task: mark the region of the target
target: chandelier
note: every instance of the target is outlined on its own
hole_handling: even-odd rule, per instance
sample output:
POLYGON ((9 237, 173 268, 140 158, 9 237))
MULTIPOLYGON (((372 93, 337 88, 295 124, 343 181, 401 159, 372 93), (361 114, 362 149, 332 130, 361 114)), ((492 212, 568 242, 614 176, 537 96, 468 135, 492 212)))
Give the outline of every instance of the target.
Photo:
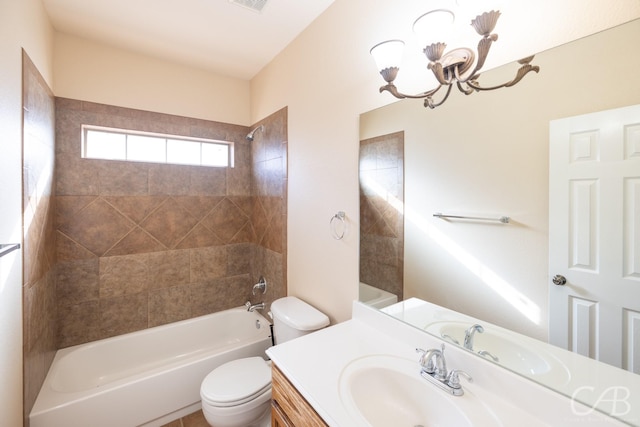
MULTIPOLYGON (((471 49, 464 47, 455 48, 445 53, 446 44, 441 42, 433 43, 425 47, 423 51, 429 61, 428 68, 436 78, 438 85, 433 89, 413 95, 401 93, 394 84, 399 71, 399 66, 404 48, 404 42, 400 40, 388 40, 375 45, 370 51, 386 84, 380 88, 380 92, 386 91, 399 99, 411 98, 416 99, 424 99, 424 106, 432 109, 441 105, 446 101, 454 85, 465 95, 469 95, 474 92, 492 90, 515 85, 527 74, 532 71, 538 72, 540 67, 529 64, 535 56, 528 57, 517 61, 521 66, 512 80, 495 86, 483 87, 478 81, 479 76, 493 42, 497 41, 498 35, 492 33, 500 15, 499 11, 492 10, 477 16, 471 21, 471 25, 481 37, 477 49, 477 53, 471 49), (443 97, 438 101, 434 101, 434 97, 442 88, 446 88, 443 97)), ((414 29, 426 18, 432 19, 434 15, 448 16, 452 21, 455 15, 450 10, 438 9, 423 15, 414 22, 414 29)))

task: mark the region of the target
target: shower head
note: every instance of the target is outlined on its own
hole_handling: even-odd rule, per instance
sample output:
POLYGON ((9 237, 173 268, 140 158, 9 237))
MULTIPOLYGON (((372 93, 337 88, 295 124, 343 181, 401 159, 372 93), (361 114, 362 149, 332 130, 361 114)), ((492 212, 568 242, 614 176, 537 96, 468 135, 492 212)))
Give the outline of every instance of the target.
POLYGON ((254 136, 255 132, 260 131, 264 131, 264 125, 260 125, 252 130, 247 134, 246 139, 251 142, 252 141, 254 140, 254 136))

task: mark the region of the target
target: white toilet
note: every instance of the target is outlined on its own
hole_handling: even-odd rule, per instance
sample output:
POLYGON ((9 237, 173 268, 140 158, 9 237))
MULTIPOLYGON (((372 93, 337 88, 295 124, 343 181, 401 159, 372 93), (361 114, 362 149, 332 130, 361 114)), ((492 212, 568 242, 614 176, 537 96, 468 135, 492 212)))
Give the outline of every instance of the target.
MULTIPOLYGON (((271 375, 271 363, 260 357, 249 357, 228 362, 215 369, 204 378, 200 391, 203 414, 210 425, 216 427, 270 427, 271 375)), ((271 305, 274 326, 273 331, 275 344, 279 344, 323 328, 329 324, 328 317, 310 305, 295 297, 285 297, 274 301, 271 305)))

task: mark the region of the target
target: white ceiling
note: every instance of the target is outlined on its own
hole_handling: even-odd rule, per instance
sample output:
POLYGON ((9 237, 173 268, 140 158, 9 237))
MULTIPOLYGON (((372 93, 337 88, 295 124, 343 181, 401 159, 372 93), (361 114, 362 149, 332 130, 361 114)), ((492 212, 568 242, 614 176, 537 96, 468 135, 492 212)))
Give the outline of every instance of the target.
MULTIPOLYGON (((335 1, 333 0, 269 0, 260 14, 225 0, 42 0, 54 27, 58 31, 138 53, 208 70, 217 74, 248 80, 253 77, 335 1)), ((498 48, 492 50, 484 69, 506 63, 636 18, 640 15, 640 0, 404 0, 397 2, 372 1, 372 7, 360 16, 352 18, 353 30, 372 36, 368 46, 363 46, 363 53, 374 44, 385 39, 403 37, 402 28, 409 29, 411 20, 425 12, 425 4, 430 9, 455 2, 462 8, 478 9, 486 3, 501 10, 507 18, 501 18, 498 30, 504 57, 498 48)), ((459 20, 466 28, 466 34, 475 35, 469 28, 470 17, 459 20)), ((470 43, 460 46, 474 46, 476 37, 470 43)))
POLYGON ((269 0, 260 13, 237 5, 227 0, 42 0, 56 31, 89 39, 120 48, 212 71, 218 74, 249 80, 256 74, 282 50, 335 0, 269 0))

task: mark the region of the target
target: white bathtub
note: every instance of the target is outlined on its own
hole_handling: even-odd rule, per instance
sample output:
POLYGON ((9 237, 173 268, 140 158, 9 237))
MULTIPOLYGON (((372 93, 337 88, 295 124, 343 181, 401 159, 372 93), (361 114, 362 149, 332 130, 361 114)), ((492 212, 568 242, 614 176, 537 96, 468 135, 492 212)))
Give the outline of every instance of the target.
POLYGON ((367 284, 363 282, 359 282, 359 301, 360 301, 375 308, 382 308, 397 302, 397 296, 394 294, 377 288, 367 284))
POLYGON ((264 352, 271 344, 269 321, 256 312, 249 312, 242 307, 59 350, 56 354, 30 415, 30 427, 68 427, 159 426, 200 409, 200 384, 208 373, 221 364, 234 359, 252 356, 266 357, 264 352))

